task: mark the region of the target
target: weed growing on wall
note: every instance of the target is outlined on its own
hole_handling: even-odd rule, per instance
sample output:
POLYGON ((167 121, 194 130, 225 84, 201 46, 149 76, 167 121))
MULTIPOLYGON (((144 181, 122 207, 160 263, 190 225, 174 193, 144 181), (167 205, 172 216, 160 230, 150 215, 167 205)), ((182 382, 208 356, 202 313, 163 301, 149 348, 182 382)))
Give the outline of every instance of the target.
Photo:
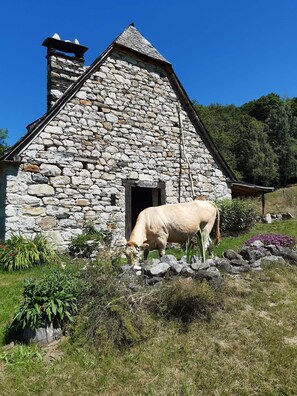
POLYGON ((186 252, 186 260, 188 264, 191 264, 194 257, 200 257, 201 255, 202 262, 205 262, 206 258, 206 253, 205 244, 208 238, 207 234, 199 229, 196 234, 192 238, 188 238, 186 245, 185 254, 186 252))
POLYGON ((150 302, 149 307, 152 310, 163 317, 168 319, 172 319, 187 323, 200 319, 210 320, 213 312, 221 303, 218 291, 216 291, 205 281, 201 282, 191 278, 176 278, 166 283, 159 288, 150 302))
POLYGON ((131 287, 129 278, 120 280, 117 273, 110 268, 94 266, 87 268, 84 274, 90 286, 87 292, 80 301, 80 312, 72 328, 72 339, 81 344, 86 345, 102 354, 110 353, 115 350, 129 347, 153 336, 161 325, 166 332, 166 326, 173 320, 182 325, 197 320, 209 320, 214 310, 221 306, 221 299, 219 291, 212 289, 207 283, 191 279, 164 280, 164 283, 148 287, 139 279, 139 283, 131 287))

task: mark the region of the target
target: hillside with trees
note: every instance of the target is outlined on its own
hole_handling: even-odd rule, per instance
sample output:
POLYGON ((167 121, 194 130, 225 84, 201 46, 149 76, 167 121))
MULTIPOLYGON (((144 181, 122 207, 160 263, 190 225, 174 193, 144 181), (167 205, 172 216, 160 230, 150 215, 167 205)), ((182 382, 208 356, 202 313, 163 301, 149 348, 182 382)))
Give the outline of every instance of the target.
POLYGON ((208 106, 204 106, 194 101, 195 108, 220 151, 235 174, 238 178, 247 182, 265 185, 284 186, 297 180, 297 98, 287 99, 272 93, 238 107, 231 105, 212 104, 208 106))
POLYGON ((1 129, 0 127, 0 157, 4 151, 7 147, 6 139, 8 138, 8 134, 7 130, 1 129))

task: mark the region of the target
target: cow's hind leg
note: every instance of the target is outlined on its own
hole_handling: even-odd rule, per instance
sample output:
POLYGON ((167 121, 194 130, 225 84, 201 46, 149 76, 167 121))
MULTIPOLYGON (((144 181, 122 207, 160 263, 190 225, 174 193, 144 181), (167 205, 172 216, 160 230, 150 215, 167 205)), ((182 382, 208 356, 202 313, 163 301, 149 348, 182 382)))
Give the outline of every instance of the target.
POLYGON ((149 250, 147 249, 144 250, 143 258, 144 256, 144 260, 147 260, 149 254, 149 250))
POLYGON ((160 257, 163 257, 165 254, 167 242, 167 239, 165 238, 159 237, 156 242, 157 247, 159 254, 160 257))

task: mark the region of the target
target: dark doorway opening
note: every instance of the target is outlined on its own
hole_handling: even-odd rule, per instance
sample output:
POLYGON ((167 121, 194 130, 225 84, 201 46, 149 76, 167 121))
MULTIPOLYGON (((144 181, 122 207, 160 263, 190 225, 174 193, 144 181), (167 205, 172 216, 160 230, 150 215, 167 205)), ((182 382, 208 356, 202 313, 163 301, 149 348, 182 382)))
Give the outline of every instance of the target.
POLYGON ((140 186, 135 182, 130 181, 126 181, 122 184, 124 184, 126 188, 126 224, 125 231, 126 237, 128 239, 135 224, 138 216, 140 212, 144 209, 148 207, 161 205, 165 203, 165 183, 156 183, 156 187, 152 187, 146 186, 147 187, 140 186))
POLYGON ((132 225, 131 223, 132 230, 135 225, 138 216, 140 212, 144 209, 148 207, 161 205, 161 189, 157 188, 132 187, 131 196, 131 219, 132 225))

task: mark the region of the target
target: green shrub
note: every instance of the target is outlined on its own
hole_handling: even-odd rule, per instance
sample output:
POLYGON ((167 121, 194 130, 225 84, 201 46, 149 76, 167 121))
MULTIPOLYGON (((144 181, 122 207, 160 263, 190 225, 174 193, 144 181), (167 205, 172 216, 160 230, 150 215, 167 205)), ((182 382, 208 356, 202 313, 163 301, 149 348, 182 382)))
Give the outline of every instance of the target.
POLYGON ((150 309, 151 309, 159 315, 168 319, 177 319, 184 323, 191 322, 197 319, 205 319, 209 320, 215 308, 220 306, 221 302, 219 297, 219 293, 212 289, 206 281, 201 282, 201 281, 190 278, 177 278, 166 283, 157 289, 157 293, 154 295, 149 304, 150 309))
POLYGON ((98 230, 90 223, 84 227, 82 234, 76 236, 72 238, 69 248, 69 252, 72 256, 76 257, 80 257, 89 258, 97 252, 100 245, 104 245, 106 248, 110 245, 112 238, 112 230, 98 230))
POLYGON ((115 350, 125 348, 142 341, 154 335, 158 327, 163 326, 165 331, 168 321, 175 320, 182 325, 198 319, 209 320, 213 311, 222 304, 219 292, 213 289, 205 282, 197 280, 180 278, 173 280, 164 280, 164 283, 146 287, 140 279, 135 286, 136 279, 128 277, 126 281, 118 279, 118 275, 106 267, 88 267, 84 273, 85 277, 90 285, 89 289, 80 302, 80 312, 73 327, 72 339, 103 354, 109 353, 115 350), (133 287, 129 286, 133 282, 133 287))
POLYGON ((23 301, 15 313, 11 324, 8 333, 11 334, 27 327, 33 330, 38 329, 42 323, 52 323, 56 327, 63 327, 66 321, 73 321, 73 316, 77 311, 77 298, 82 292, 85 286, 75 273, 68 270, 61 271, 53 270, 40 279, 33 278, 25 280, 23 294, 23 301))
POLYGON ((128 288, 125 282, 119 281, 117 276, 110 267, 103 267, 93 266, 86 269, 83 276, 90 286, 87 293, 83 296, 79 303, 81 307, 79 316, 73 328, 72 340, 77 340, 83 344, 95 349, 102 354, 109 353, 115 349, 122 349, 138 342, 146 338, 153 331, 153 320, 150 314, 138 300, 135 293, 128 288))
POLYGON ((42 235, 38 234, 32 239, 27 239, 20 235, 12 235, 10 239, 0 245, 0 267, 7 271, 11 271, 27 269, 37 265, 48 264, 56 261, 58 257, 53 248, 49 244, 47 240, 42 235))
POLYGON ((256 221, 257 213, 253 205, 244 200, 238 199, 226 199, 217 203, 220 213, 220 227, 223 232, 231 234, 237 234, 248 231, 256 221))

